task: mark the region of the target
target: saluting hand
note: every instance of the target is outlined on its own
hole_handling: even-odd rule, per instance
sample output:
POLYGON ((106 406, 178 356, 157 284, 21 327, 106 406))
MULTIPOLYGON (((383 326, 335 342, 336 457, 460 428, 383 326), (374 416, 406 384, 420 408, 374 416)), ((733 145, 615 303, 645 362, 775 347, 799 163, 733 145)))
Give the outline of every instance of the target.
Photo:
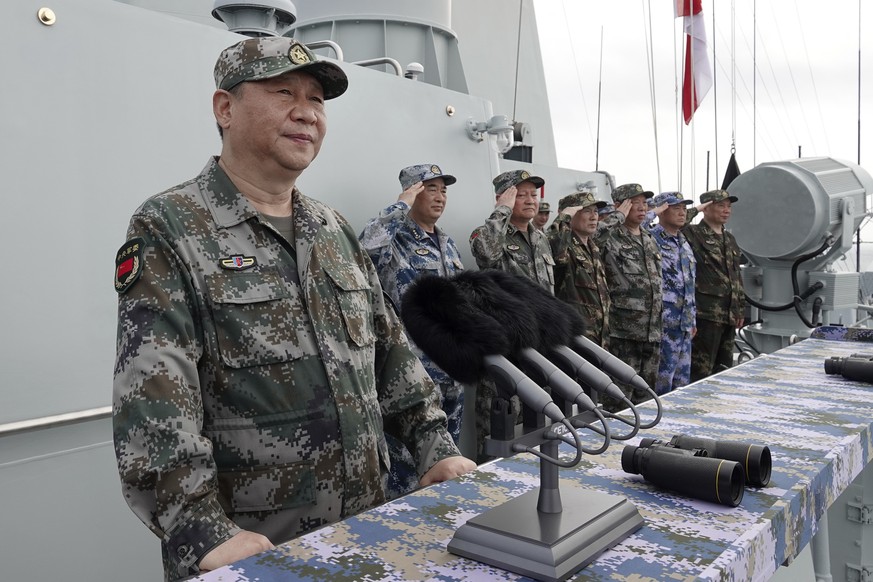
POLYGON ((510 209, 514 208, 517 192, 517 188, 514 186, 509 186, 503 193, 499 195, 496 201, 495 208, 501 206, 506 206, 510 208, 510 209))
POLYGON ((626 217, 628 216, 632 207, 632 204, 629 198, 624 200, 616 207, 616 211, 620 212, 626 217))
POLYGON ((577 212, 583 209, 583 206, 571 206, 573 207, 568 207, 561 211, 561 214, 565 214, 570 217, 574 216, 577 212))
POLYGON ((416 199, 418 194, 424 190, 424 186, 422 180, 413 184, 408 188, 402 192, 398 198, 398 200, 406 203, 407 205, 412 206, 416 199))
POLYGON ((699 211, 701 211, 707 207, 712 204, 712 200, 699 204, 694 207, 699 211))

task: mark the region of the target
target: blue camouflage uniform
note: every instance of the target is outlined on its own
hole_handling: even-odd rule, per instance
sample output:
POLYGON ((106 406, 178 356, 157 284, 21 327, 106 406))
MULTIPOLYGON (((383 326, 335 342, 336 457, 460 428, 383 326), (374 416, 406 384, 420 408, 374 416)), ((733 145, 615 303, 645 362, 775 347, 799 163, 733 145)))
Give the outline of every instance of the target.
MULTIPOLYGON (((665 394, 676 388, 687 385, 690 380, 692 333, 696 322, 695 279, 696 261, 691 248, 681 232, 674 236, 669 233, 659 224, 648 229, 660 248, 662 260, 663 334, 661 344, 659 369, 655 387, 656 394, 665 394)), ((682 201, 681 193, 665 193, 655 197, 653 206, 657 207, 663 204, 685 204, 691 201, 682 201)), ((655 213, 650 211, 648 218, 653 217, 655 213)))
MULTIPOLYGON (((378 216, 367 223, 358 239, 375 265, 383 289, 399 313, 403 294, 416 279, 422 276, 452 276, 464 270, 456 243, 443 231, 435 226, 434 232, 437 242, 407 214, 411 208, 405 201, 397 201, 382 210, 378 216)), ((442 395, 442 407, 448 419, 448 430, 455 442, 459 442, 464 400, 462 384, 454 380, 410 341, 411 346, 432 379, 440 388, 442 395)), ((387 485, 388 498, 395 498, 418 487, 418 475, 411 455, 403 444, 388 435, 388 442, 392 463, 387 485)), ((437 165, 419 165, 406 168, 401 172, 401 184, 404 190, 416 182, 442 177, 447 185, 455 182, 454 177, 442 174, 437 165)))

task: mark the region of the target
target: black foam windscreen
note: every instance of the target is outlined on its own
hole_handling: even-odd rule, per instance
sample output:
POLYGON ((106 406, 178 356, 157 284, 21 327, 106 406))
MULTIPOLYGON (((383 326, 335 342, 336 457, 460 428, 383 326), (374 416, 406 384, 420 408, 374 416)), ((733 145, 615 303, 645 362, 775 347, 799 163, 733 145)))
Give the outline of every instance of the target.
POLYGON ((541 349, 568 344, 572 337, 583 334, 585 330, 585 322, 574 307, 557 298, 544 288, 528 278, 497 270, 486 270, 481 272, 483 276, 490 279, 507 295, 521 301, 533 313, 538 326, 541 349))
POLYGON ((486 375, 484 356, 497 354, 504 355, 510 352, 512 347, 500 323, 477 306, 454 280, 433 276, 425 276, 415 281, 407 290, 402 299, 401 316, 410 337, 435 363, 454 379, 464 383, 475 383, 486 375))

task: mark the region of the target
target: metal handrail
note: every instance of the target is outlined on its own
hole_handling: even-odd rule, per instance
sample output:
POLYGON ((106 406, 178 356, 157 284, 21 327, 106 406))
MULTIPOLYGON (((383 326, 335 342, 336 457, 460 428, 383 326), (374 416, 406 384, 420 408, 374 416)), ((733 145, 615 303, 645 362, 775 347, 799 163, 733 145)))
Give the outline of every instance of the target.
POLYGON ((0 437, 43 429, 69 425, 97 419, 107 418, 111 416, 112 410, 111 406, 96 408, 60 414, 7 423, 0 425, 0 437))
POLYGON ((368 59, 354 62, 350 64, 362 66, 368 66, 384 64, 392 66, 395 70, 397 76, 403 77, 403 71, 399 62, 393 58, 387 57, 379 57, 381 58, 368 59))
POLYGON ((320 40, 322 41, 317 41, 306 43, 306 46, 311 49, 325 48, 329 48, 334 51, 336 56, 336 60, 340 61, 344 61, 344 57, 343 52, 340 46, 336 42, 329 40, 320 40))

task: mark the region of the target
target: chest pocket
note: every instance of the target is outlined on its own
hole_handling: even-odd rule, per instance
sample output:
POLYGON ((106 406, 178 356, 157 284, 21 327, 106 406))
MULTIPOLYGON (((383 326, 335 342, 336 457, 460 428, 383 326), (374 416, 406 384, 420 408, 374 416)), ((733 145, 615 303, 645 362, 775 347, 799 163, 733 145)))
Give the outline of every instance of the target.
POLYGON ((375 340, 375 335, 373 330, 371 302, 372 289, 367 279, 358 267, 350 264, 341 266, 328 264, 324 268, 334 285, 334 291, 345 329, 351 342, 360 347, 373 344, 375 340))
POLYGON ((623 273, 627 275, 642 275, 646 272, 645 265, 645 258, 641 247, 634 244, 623 244, 618 249, 618 259, 620 267, 623 273))
POLYGON ((213 314, 220 357, 224 364, 233 368, 240 368, 284 362, 299 358, 315 349, 308 346, 312 341, 308 318, 299 295, 284 285, 275 269, 268 267, 258 272, 223 272, 207 275, 206 281, 213 314))

